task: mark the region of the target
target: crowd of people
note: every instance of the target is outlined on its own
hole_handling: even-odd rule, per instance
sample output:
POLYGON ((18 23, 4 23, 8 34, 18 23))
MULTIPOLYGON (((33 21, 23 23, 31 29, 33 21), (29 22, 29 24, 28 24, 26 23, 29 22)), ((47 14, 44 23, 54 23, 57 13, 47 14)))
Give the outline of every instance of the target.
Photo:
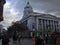
POLYGON ((2 34, 1 37, 2 41, 2 45, 9 45, 10 40, 8 35, 6 34, 2 34))
POLYGON ((54 38, 54 35, 46 37, 40 36, 42 35, 36 36, 37 35, 25 37, 20 33, 17 33, 16 31, 12 33, 14 34, 11 35, 11 38, 9 34, 5 33, 4 32, 1 36, 0 34, 0 39, 2 39, 2 45, 9 45, 9 44, 11 40, 10 39, 14 40, 13 41, 13 44, 19 43, 20 45, 21 41, 21 40, 26 39, 30 39, 35 42, 35 45, 44 45, 48 43, 49 44, 56 44, 56 41, 58 44, 58 42, 60 38, 60 37, 57 37, 57 42, 55 38, 56 36, 54 38))
MULTIPOLYGON (((1 38, 2 40, 2 45, 9 45, 10 41, 11 41, 9 36, 6 32, 6 34, 2 34, 1 38)), ((20 44, 21 39, 23 39, 23 36, 19 34, 15 34, 17 33, 15 31, 13 35, 11 38, 13 40, 13 44, 18 42, 20 44)), ((35 45, 44 45, 44 40, 39 36, 34 37, 35 38, 34 42, 35 40, 35 45)), ((30 38, 31 40, 33 37, 30 38)), ((29 36, 28 38, 29 40, 29 36)))
POLYGON ((17 40, 19 44, 21 39, 22 39, 22 35, 18 34, 18 35, 15 33, 12 38, 13 42, 13 43, 17 43, 17 40))
POLYGON ((0 36, 0 40, 2 40, 2 45, 9 45, 9 44, 11 40, 10 39, 14 40, 13 41, 13 43, 17 43, 17 40, 19 44, 22 37, 22 35, 18 34, 18 36, 16 32, 15 31, 12 37, 10 37, 10 35, 6 33, 2 33, 0 36))
POLYGON ((31 39, 35 42, 35 45, 44 45, 45 44, 45 40, 40 36, 36 36, 31 39))

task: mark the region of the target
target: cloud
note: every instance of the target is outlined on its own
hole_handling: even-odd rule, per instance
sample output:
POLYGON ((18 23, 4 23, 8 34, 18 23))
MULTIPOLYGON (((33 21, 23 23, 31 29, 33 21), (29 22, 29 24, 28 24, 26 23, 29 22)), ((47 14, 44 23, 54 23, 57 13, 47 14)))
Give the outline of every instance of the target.
POLYGON ((43 13, 45 10, 45 13, 50 13, 55 15, 58 16, 60 15, 60 7, 59 3, 60 5, 60 0, 27 0, 29 1, 34 5, 32 6, 36 6, 34 8, 37 10, 41 10, 39 11, 43 10, 43 13))
POLYGON ((22 15, 20 15, 20 12, 14 9, 9 2, 6 2, 5 6, 4 4, 4 10, 3 14, 4 20, 0 23, 5 27, 6 27, 10 26, 13 21, 16 21, 21 19, 22 17, 22 15))
POLYGON ((37 10, 41 12, 42 10, 44 13, 48 13, 53 14, 57 16, 59 16, 60 14, 60 0, 18 0, 19 1, 15 0, 14 1, 16 2, 13 3, 15 8, 20 11, 23 12, 20 10, 24 10, 24 6, 27 4, 25 3, 29 1, 30 3, 30 4, 34 10, 37 10), (19 5, 18 6, 18 4, 19 4, 19 5), (54 13, 55 12, 57 13, 54 13))

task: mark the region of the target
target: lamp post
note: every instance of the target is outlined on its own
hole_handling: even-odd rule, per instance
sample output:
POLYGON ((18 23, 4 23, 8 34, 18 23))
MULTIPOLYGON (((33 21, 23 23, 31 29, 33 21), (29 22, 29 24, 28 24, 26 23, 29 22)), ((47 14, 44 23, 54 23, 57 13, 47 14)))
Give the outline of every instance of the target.
MULTIPOLYGON (((6 2, 5 0, 0 0, 0 22, 3 21, 3 7, 6 2)), ((2 30, 0 32, 1 33, 2 33, 4 32, 1 32, 2 30)), ((1 29, 3 28, 0 28, 0 30, 1 29)))
POLYGON ((3 21, 3 7, 6 2, 5 0, 0 0, 0 22, 3 21))

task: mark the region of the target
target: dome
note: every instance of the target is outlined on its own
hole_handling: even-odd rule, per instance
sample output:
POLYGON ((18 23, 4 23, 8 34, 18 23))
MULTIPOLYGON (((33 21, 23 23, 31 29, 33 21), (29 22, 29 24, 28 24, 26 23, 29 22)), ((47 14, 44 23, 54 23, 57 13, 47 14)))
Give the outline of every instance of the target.
POLYGON ((29 3, 28 1, 27 4, 24 9, 29 8, 31 8, 32 10, 32 8, 29 3))
POLYGON ((23 14, 24 12, 25 17, 31 13, 33 12, 33 10, 28 1, 27 4, 24 8, 23 14))

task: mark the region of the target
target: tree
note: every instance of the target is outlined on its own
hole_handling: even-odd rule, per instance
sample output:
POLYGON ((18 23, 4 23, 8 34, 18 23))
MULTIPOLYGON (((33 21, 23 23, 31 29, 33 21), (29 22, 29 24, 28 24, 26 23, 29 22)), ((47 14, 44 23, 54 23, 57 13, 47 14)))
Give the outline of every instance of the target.
POLYGON ((22 23, 22 24, 17 23, 14 23, 8 28, 8 32, 9 34, 15 32, 13 31, 23 32, 27 30, 28 29, 27 26, 22 23))

